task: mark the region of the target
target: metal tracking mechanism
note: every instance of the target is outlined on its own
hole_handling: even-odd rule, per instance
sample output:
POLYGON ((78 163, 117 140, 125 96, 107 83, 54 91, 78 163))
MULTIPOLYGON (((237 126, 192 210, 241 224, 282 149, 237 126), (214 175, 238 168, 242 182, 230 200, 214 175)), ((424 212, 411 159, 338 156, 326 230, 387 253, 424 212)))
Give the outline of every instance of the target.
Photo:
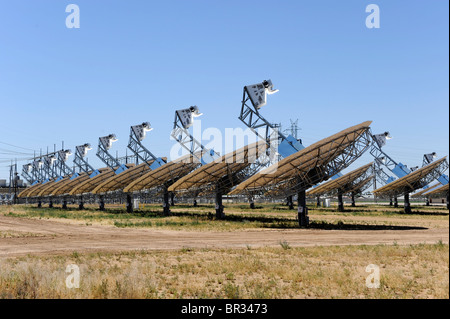
POLYGON ((96 155, 110 168, 114 170, 116 174, 119 174, 128 169, 125 165, 120 163, 118 159, 113 156, 108 152, 112 146, 112 143, 118 141, 115 134, 111 134, 104 137, 99 138, 98 150, 96 155))
POLYGON ((84 172, 87 174, 90 174, 90 179, 96 176, 101 173, 100 172, 92 167, 88 162, 86 158, 88 151, 92 150, 92 146, 88 143, 78 146, 76 146, 76 151, 74 161, 75 166, 79 168, 79 173, 84 172))

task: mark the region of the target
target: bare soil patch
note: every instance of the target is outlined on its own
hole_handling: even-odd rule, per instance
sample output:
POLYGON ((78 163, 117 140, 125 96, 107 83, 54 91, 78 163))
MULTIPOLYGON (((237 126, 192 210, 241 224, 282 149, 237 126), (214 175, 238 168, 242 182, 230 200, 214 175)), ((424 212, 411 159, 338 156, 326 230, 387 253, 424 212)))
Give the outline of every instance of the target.
POLYGON ((286 241, 292 247, 359 245, 397 244, 402 245, 425 243, 433 244, 440 241, 445 244, 449 243, 449 228, 390 230, 335 230, 295 229, 289 230, 261 229, 227 232, 219 232, 183 231, 137 228, 120 228, 104 225, 77 225, 60 222, 45 220, 0 216, 0 232, 13 231, 41 235, 37 236, 7 238, 0 238, 0 257, 21 256, 29 254, 40 255, 62 254, 75 251, 79 252, 151 250, 173 250, 185 248, 203 248, 214 249, 279 246, 281 242, 286 241))

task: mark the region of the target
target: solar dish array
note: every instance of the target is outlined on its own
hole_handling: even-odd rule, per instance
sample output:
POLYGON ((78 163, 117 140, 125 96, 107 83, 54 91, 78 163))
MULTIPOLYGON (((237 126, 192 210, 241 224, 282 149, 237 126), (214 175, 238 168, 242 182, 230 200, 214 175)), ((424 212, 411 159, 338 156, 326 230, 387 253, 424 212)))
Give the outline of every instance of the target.
POLYGON ((435 184, 427 188, 425 188, 413 194, 412 197, 421 198, 419 197, 423 197, 427 196, 424 194, 427 193, 431 191, 433 189, 438 188, 442 186, 442 184, 438 183, 435 184))
POLYGON ((411 193, 426 186, 434 180, 442 176, 449 166, 445 156, 444 158, 440 159, 405 176, 395 181, 373 191, 377 196, 382 197, 396 197, 411 193))
POLYGON ((442 186, 430 191, 425 194, 427 197, 434 198, 441 198, 448 197, 449 195, 449 188, 450 184, 445 184, 447 185, 442 185, 442 186))
POLYGON ((372 169, 374 163, 370 163, 334 180, 331 180, 307 192, 307 195, 312 196, 330 195, 345 194, 358 194, 362 192, 372 183, 374 175, 372 169))
POLYGON ((261 155, 267 148, 265 142, 261 141, 225 155, 218 159, 206 165, 181 178, 175 183, 169 187, 169 191, 178 193, 195 192, 200 195, 206 195, 214 193, 218 190, 223 193, 228 192, 232 187, 237 185, 243 181, 251 175, 247 170, 261 155))
MULTIPOLYGON (((373 136, 370 130, 371 120, 351 127, 304 148, 298 148, 299 141, 282 136, 285 149, 290 150, 285 157, 275 164, 268 166, 265 161, 272 150, 270 136, 261 139, 257 142, 221 156, 213 151, 207 149, 192 137, 188 131, 195 117, 201 116, 198 107, 194 106, 187 109, 176 111, 175 125, 172 134, 178 142, 191 153, 167 163, 167 158, 157 158, 141 144, 147 132, 151 131, 150 123, 146 122, 131 128, 129 148, 135 153, 136 163, 121 162, 107 153, 112 143, 117 140, 114 134, 100 138, 98 155, 108 167, 95 170, 79 156, 76 161, 80 168, 79 174, 67 173, 59 178, 52 177, 45 181, 40 181, 20 193, 18 197, 41 201, 46 199, 52 205, 53 199, 63 199, 65 208, 67 199, 78 199, 82 210, 84 200, 89 199, 100 203, 100 208, 104 207, 104 198, 126 198, 129 208, 132 196, 158 196, 163 195, 165 212, 169 212, 167 207, 169 193, 182 198, 215 197, 217 217, 223 217, 222 196, 244 197, 251 201, 256 197, 283 198, 297 196, 300 226, 307 225, 306 195, 313 196, 339 196, 341 201, 343 194, 360 195, 372 185, 377 173, 374 164, 380 165, 381 157, 374 163, 367 164, 343 176, 338 174, 351 165, 376 143, 381 148, 384 142, 379 139, 390 138, 388 133, 373 136)), ((409 194, 428 185, 434 180, 440 178, 449 167, 445 157, 412 172, 377 189, 373 192, 376 196, 390 198, 403 196, 409 201, 409 194)), ((252 130, 261 124, 274 129, 259 113, 259 108, 266 104, 267 94, 276 93, 270 80, 259 84, 243 88, 249 96, 244 102, 251 100, 255 109, 248 109, 245 118, 252 130)), ((448 185, 441 187, 431 188, 418 192, 415 196, 433 196, 448 195, 448 185)), ((77 147, 77 155, 85 156, 90 144, 77 147)))
POLYGON ((147 173, 132 182, 124 188, 124 192, 136 192, 161 187, 167 187, 171 185, 181 178, 200 166, 200 162, 196 161, 196 157, 189 155, 187 155, 180 158, 147 173))

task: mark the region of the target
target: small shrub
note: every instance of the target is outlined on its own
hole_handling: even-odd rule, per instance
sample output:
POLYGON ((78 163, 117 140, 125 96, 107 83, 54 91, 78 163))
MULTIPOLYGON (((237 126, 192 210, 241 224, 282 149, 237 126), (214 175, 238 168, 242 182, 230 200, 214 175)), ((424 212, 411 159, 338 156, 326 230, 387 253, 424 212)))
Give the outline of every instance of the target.
POLYGON ((287 250, 291 248, 288 242, 287 241, 284 241, 280 242, 281 247, 285 250, 287 250))
POLYGON ((231 299, 239 299, 240 297, 240 290, 239 286, 233 285, 235 284, 227 283, 223 288, 224 293, 226 298, 231 299))

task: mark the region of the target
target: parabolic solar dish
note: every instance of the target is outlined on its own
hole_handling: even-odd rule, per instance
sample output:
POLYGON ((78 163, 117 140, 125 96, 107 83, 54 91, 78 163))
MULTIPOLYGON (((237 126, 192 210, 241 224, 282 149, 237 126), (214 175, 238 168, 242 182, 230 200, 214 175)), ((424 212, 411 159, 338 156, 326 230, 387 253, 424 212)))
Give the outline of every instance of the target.
POLYGON ((432 198, 442 198, 447 197, 449 192, 449 188, 450 184, 445 184, 447 185, 442 185, 442 186, 430 191, 425 194, 425 196, 432 198))
POLYGON ((18 196, 20 198, 27 198, 30 193, 34 190, 38 188, 43 185, 42 183, 38 183, 34 185, 33 185, 26 189, 21 192, 18 196))
POLYGON ((449 166, 445 156, 444 158, 440 159, 405 176, 384 186, 373 191, 374 194, 380 197, 393 197, 402 196, 413 192, 424 187, 434 180, 438 179, 447 170, 449 166))
MULTIPOLYGON (((93 172, 89 172, 89 174, 83 172, 77 177, 61 185, 56 189, 53 192, 50 196, 54 196, 69 195, 69 192, 77 186, 80 185, 86 181, 90 179, 90 174, 93 172)), ((98 170, 101 174, 106 172, 110 170, 109 168, 103 168, 98 170)))
POLYGON ((308 196, 333 195, 339 194, 356 193, 360 193, 363 188, 369 183, 373 180, 373 163, 370 163, 359 168, 334 180, 331 180, 317 187, 312 189, 305 194, 308 196))
POLYGON ((349 166, 367 150, 372 142, 370 134, 370 127, 371 121, 368 121, 349 128, 309 146, 302 150, 290 156, 285 158, 275 165, 269 167, 251 177, 239 185, 230 193, 231 195, 242 194, 266 195, 274 197, 284 197, 294 195, 330 178, 349 166))
POLYGON ((192 171, 193 170, 201 165, 197 158, 189 154, 161 166, 156 169, 149 172, 133 181, 127 186, 124 188, 124 192, 129 193, 137 192, 145 190, 148 190, 159 187, 166 187, 192 171))
MULTIPOLYGON (((108 179, 96 187, 92 192, 94 194, 100 194, 119 190, 123 190, 127 186, 133 181, 141 177, 147 173, 151 170, 150 166, 155 162, 153 160, 146 163, 142 163, 123 172, 108 179)), ((162 160, 166 160, 165 158, 162 160)))
POLYGON ((246 170, 256 162, 259 157, 266 152, 267 146, 266 141, 261 141, 244 147, 220 157, 214 161, 199 168, 180 179, 169 188, 169 191, 179 193, 196 192, 203 195, 228 192, 232 187, 237 185, 244 180, 248 178, 251 173, 246 170))
MULTIPOLYGON (((115 175, 115 171, 111 169, 109 169, 106 171, 101 173, 96 176, 85 181, 74 187, 69 193, 69 195, 80 195, 88 193, 90 193, 99 185, 115 175)), ((133 165, 135 164, 126 164, 126 165, 129 169, 135 166, 133 165)))
POLYGON ((434 189, 439 188, 443 185, 439 183, 437 183, 427 188, 421 190, 413 194, 412 197, 420 198, 421 197, 427 197, 424 194, 429 192, 434 189))
POLYGON ((44 185, 43 186, 38 193, 34 193, 35 195, 35 197, 41 197, 48 196, 56 189, 61 185, 69 181, 72 176, 71 174, 70 176, 66 176, 60 180, 58 181, 54 181, 50 183, 47 183, 44 185))

